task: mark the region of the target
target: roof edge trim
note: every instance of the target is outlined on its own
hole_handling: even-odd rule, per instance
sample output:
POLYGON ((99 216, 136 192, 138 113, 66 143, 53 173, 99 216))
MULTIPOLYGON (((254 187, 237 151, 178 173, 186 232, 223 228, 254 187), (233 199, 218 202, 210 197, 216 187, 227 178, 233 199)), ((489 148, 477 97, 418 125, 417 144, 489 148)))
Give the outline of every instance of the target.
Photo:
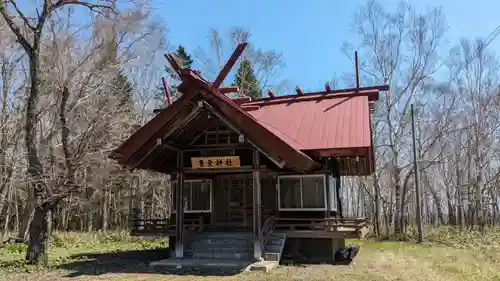
POLYGON ((304 101, 310 99, 335 98, 346 96, 367 95, 372 95, 373 101, 379 100, 378 92, 385 91, 389 90, 389 85, 382 85, 380 86, 374 86, 355 88, 340 89, 336 90, 305 93, 302 95, 290 95, 280 96, 261 98, 257 100, 253 100, 249 102, 242 104, 242 106, 249 105, 257 105, 263 103, 267 104, 270 102, 280 101, 292 99, 297 99, 297 101, 304 101))

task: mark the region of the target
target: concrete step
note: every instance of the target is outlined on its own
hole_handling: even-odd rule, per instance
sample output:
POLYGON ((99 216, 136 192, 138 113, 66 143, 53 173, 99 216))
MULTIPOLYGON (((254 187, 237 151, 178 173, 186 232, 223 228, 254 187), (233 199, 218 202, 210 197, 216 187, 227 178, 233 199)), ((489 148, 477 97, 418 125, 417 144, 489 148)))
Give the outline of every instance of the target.
POLYGON ((230 244, 249 245, 253 245, 253 240, 248 240, 230 239, 210 238, 202 238, 200 239, 195 239, 192 243, 214 244, 230 244))
POLYGON ((209 241, 204 240, 200 241, 193 241, 190 245, 197 246, 218 247, 253 247, 254 243, 253 242, 233 241, 215 241, 213 240, 209 241))
POLYGON ((280 261, 284 246, 286 241, 286 237, 285 233, 276 232, 272 232, 268 237, 266 241, 266 245, 264 247, 264 260, 267 261, 271 261, 278 262, 280 261))
POLYGON ((274 261, 279 262, 280 260, 280 253, 274 252, 266 252, 264 255, 264 260, 267 261, 274 261))
POLYGON ((286 235, 285 233, 275 232, 271 232, 273 233, 270 233, 268 237, 271 238, 285 239, 286 235))
POLYGON ((208 238, 216 238, 214 239, 222 238, 231 239, 244 240, 253 239, 253 233, 239 232, 234 233, 216 232, 201 232, 203 233, 198 233, 196 236, 197 239, 208 238))
POLYGON ((210 237, 199 237, 201 238, 197 238, 193 239, 193 242, 215 243, 242 243, 244 244, 249 243, 253 243, 253 239, 234 239, 230 238, 210 237))
POLYGON ((254 248, 248 247, 202 247, 195 247, 197 248, 192 248, 192 252, 197 252, 195 253, 202 252, 252 252, 254 248))
POLYGON ((265 245, 264 250, 265 248, 265 252, 274 252, 278 253, 282 251, 283 250, 283 246, 279 245, 280 246, 270 245, 265 245))
POLYGON ((266 245, 284 245, 285 243, 285 239, 269 239, 269 237, 266 241, 266 245))
POLYGON ((220 260, 224 259, 235 260, 253 260, 253 233, 243 232, 202 232, 204 233, 199 233, 194 237, 191 245, 192 257, 196 259, 216 259, 220 260))
POLYGON ((185 259, 187 258, 181 259, 172 258, 170 259, 155 261, 150 263, 150 267, 162 267, 172 269, 193 269, 197 270, 202 269, 212 269, 217 271, 224 270, 233 270, 236 272, 240 272, 246 270, 254 262, 250 261, 247 261, 231 259, 226 260, 216 259, 218 260, 210 259, 185 259))
POLYGON ((197 253, 193 253, 193 258, 198 259, 226 259, 231 260, 229 259, 242 260, 252 260, 253 258, 253 252, 242 252, 232 253, 220 252, 216 253, 202 252, 195 252, 197 253))

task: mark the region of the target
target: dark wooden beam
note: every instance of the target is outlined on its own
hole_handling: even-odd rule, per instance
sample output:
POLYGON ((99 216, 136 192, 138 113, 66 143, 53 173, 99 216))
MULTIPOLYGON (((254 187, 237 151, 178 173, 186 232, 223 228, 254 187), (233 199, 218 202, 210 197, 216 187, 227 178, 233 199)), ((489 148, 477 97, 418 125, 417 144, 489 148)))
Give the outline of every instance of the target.
POLYGON ((177 168, 180 170, 177 174, 176 194, 176 198, 175 202, 176 206, 176 233, 175 256, 177 258, 183 258, 184 256, 183 232, 184 226, 184 208, 183 195, 184 173, 184 155, 182 151, 178 152, 177 168))
POLYGON ((356 148, 342 148, 326 149, 304 150, 305 151, 303 152, 312 157, 354 157, 358 156, 363 157, 368 157, 370 150, 369 152, 370 147, 358 147, 356 148))
MULTIPOLYGON (((211 169, 202 169, 184 168, 184 172, 187 174, 224 174, 245 173, 250 173, 256 170, 251 166, 241 166, 240 168, 236 168, 218 169, 215 168, 211 169)), ((262 172, 270 172, 267 167, 266 165, 261 165, 258 170, 262 172)))
POLYGON ((169 149, 177 152, 181 151, 181 148, 170 142, 165 140, 166 139, 160 139, 161 141, 160 140, 161 145, 169 149))
POLYGON ((340 161, 336 160, 338 159, 333 159, 333 175, 336 180, 336 184, 335 189, 336 187, 337 201, 337 206, 338 212, 341 218, 343 218, 342 206, 342 202, 340 194, 341 190, 341 182, 340 165, 340 161))
POLYGON ((252 146, 248 143, 230 143, 228 144, 205 145, 191 145, 181 148, 185 151, 199 151, 218 150, 239 149, 252 149, 252 146))
POLYGON ((237 46, 237 47, 231 56, 228 60, 223 68, 220 72, 217 77, 212 84, 212 88, 218 89, 222 83, 229 73, 232 68, 247 46, 247 43, 242 43, 237 46))
POLYGON ((164 55, 167 60, 171 66, 173 70, 177 73, 180 78, 182 79, 182 69, 181 67, 173 55, 169 54, 166 54, 164 55))
MULTIPOLYGON (((269 170, 268 173, 269 174, 273 176, 278 176, 293 175, 297 175, 297 172, 292 170, 287 170, 281 169, 279 170, 269 170)), ((309 175, 323 175, 326 173, 331 173, 331 170, 321 169, 322 170, 317 170, 307 173, 309 175)))
POLYGON ((170 106, 172 104, 171 93, 165 78, 163 76, 162 78, 162 82, 163 84, 166 97, 167 104, 165 105, 170 106))
POLYGON ((136 168, 142 164, 147 161, 147 160, 158 148, 161 144, 161 139, 160 141, 157 139, 155 144, 151 146, 147 152, 144 155, 143 154, 139 160, 131 165, 128 166, 129 169, 132 170, 136 168))
POLYGON ((325 217, 330 217, 331 207, 331 195, 329 187, 330 187, 330 172, 326 172, 328 173, 325 173, 325 190, 326 202, 326 206, 325 217))
POLYGON ((225 94, 234 93, 239 92, 239 88, 236 86, 229 86, 227 87, 219 87, 218 89, 220 93, 225 94))
MULTIPOLYGON (((165 139, 190 122, 199 112, 199 107, 195 107, 190 111, 184 119, 180 119, 177 123, 170 124, 169 128, 163 137, 165 139)), ((137 162, 133 162, 133 169, 141 165, 148 165, 156 157, 149 157, 152 153, 156 151, 157 148, 161 146, 162 142, 157 138, 154 144, 147 153, 140 158, 137 162)))
POLYGON ((252 106, 257 106, 261 104, 265 104, 294 101, 295 99, 299 99, 302 101, 311 100, 315 100, 321 98, 326 98, 333 97, 331 98, 348 97, 360 95, 368 95, 369 101, 378 101, 378 92, 383 91, 389 91, 389 85, 380 85, 378 86, 372 86, 359 88, 337 89, 333 89, 330 91, 324 91, 312 92, 304 93, 305 96, 297 96, 291 95, 281 96, 277 96, 273 98, 262 98, 251 103, 252 106), (356 93, 358 92, 364 92, 362 93, 356 93))
POLYGON ((253 153, 253 215, 253 223, 254 245, 254 261, 262 261, 262 249, 261 240, 262 242, 261 227, 262 214, 261 205, 261 190, 260 165, 260 154, 258 150, 254 148, 253 153))

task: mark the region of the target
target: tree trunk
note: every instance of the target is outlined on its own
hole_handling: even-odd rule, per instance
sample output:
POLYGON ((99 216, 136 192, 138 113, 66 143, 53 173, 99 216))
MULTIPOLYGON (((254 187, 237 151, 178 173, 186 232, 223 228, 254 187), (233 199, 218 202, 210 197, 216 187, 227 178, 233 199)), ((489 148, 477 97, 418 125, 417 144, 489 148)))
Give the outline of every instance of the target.
POLYGON ((27 261, 31 263, 39 262, 46 251, 45 247, 48 238, 47 219, 47 212, 44 208, 43 204, 44 196, 48 189, 47 188, 44 173, 44 169, 40 159, 36 142, 37 106, 39 98, 39 78, 38 74, 39 68, 39 39, 40 34, 35 35, 34 45, 31 53, 29 54, 30 58, 30 93, 27 100, 25 128, 25 140, 27 163, 27 170, 28 174, 31 178, 29 188, 33 189, 33 193, 35 204, 35 209, 33 219, 30 224, 30 237, 28 250, 26 256, 27 261))
POLYGON ((30 224, 29 239, 29 243, 26 255, 26 260, 31 264, 35 263, 39 263, 43 261, 46 264, 48 260, 47 253, 48 245, 48 241, 49 235, 51 231, 51 213, 48 208, 44 208, 41 204, 37 204, 34 213, 32 223, 30 224))
POLYGON ((381 217, 380 210, 380 188, 378 180, 375 174, 374 177, 374 183, 375 203, 375 233, 377 236, 380 235, 380 215, 381 217))
POLYGON ((14 204, 14 210, 16 219, 14 229, 15 232, 18 232, 19 228, 20 221, 19 216, 19 210, 17 194, 17 190, 15 190, 13 194, 14 198, 13 200, 14 204))
POLYGON ((393 222, 394 220, 394 231, 395 235, 401 235, 403 230, 401 225, 402 219, 402 192, 400 175, 400 171, 399 167, 394 167, 394 180, 395 202, 395 212, 393 222))
POLYGON ((453 205, 452 200, 452 196, 450 188, 448 184, 446 184, 445 188, 446 196, 448 211, 448 223, 452 225, 457 225, 456 216, 457 212, 457 208, 453 205))
MULTIPOLYGON (((427 175, 424 171, 421 173, 423 181, 427 187, 430 192, 434 202, 435 202, 437 220, 440 225, 445 225, 445 221, 441 203, 442 201, 441 197, 435 189, 431 184, 427 175)), ((451 214, 451 209, 449 211, 451 214)))
POLYGON ((14 192, 12 187, 10 187, 8 193, 8 202, 4 217, 4 224, 3 231, 3 235, 0 235, 0 239, 3 239, 3 236, 8 233, 9 228, 9 224, 11 216, 11 203, 13 195, 13 191, 14 192))
POLYGON ((91 209, 89 208, 88 212, 87 213, 87 232, 92 232, 93 230, 93 213, 91 209))
POLYGON ((34 189, 32 188, 28 188, 28 194, 27 203, 25 207, 21 216, 20 229, 19 227, 18 237, 24 241, 28 241, 28 233, 29 227, 33 218, 34 210, 34 189))
POLYGON ((108 222, 109 218, 108 209, 109 202, 108 201, 109 196, 108 193, 108 189, 107 185, 105 185, 104 190, 102 206, 102 226, 101 226, 103 231, 107 231, 108 227, 108 222))

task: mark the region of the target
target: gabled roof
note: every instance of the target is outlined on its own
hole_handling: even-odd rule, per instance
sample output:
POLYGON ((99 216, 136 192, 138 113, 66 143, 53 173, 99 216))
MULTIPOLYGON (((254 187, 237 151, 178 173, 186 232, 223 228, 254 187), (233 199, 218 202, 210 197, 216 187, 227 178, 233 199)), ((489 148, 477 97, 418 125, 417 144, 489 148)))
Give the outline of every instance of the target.
POLYGON ((243 110, 233 101, 220 93, 204 80, 192 71, 187 70, 182 73, 183 83, 179 86, 179 90, 185 94, 181 98, 165 109, 161 110, 153 119, 135 133, 115 150, 111 157, 117 160, 120 164, 128 166, 136 166, 142 157, 134 157, 134 154, 141 153, 146 157, 145 151, 153 149, 157 139, 166 133, 165 128, 169 122, 178 116, 187 105, 200 100, 204 100, 217 113, 266 154, 271 156, 275 160, 283 163, 285 166, 300 172, 306 172, 321 166, 315 161, 290 143, 276 135, 263 125, 249 113, 243 110))

